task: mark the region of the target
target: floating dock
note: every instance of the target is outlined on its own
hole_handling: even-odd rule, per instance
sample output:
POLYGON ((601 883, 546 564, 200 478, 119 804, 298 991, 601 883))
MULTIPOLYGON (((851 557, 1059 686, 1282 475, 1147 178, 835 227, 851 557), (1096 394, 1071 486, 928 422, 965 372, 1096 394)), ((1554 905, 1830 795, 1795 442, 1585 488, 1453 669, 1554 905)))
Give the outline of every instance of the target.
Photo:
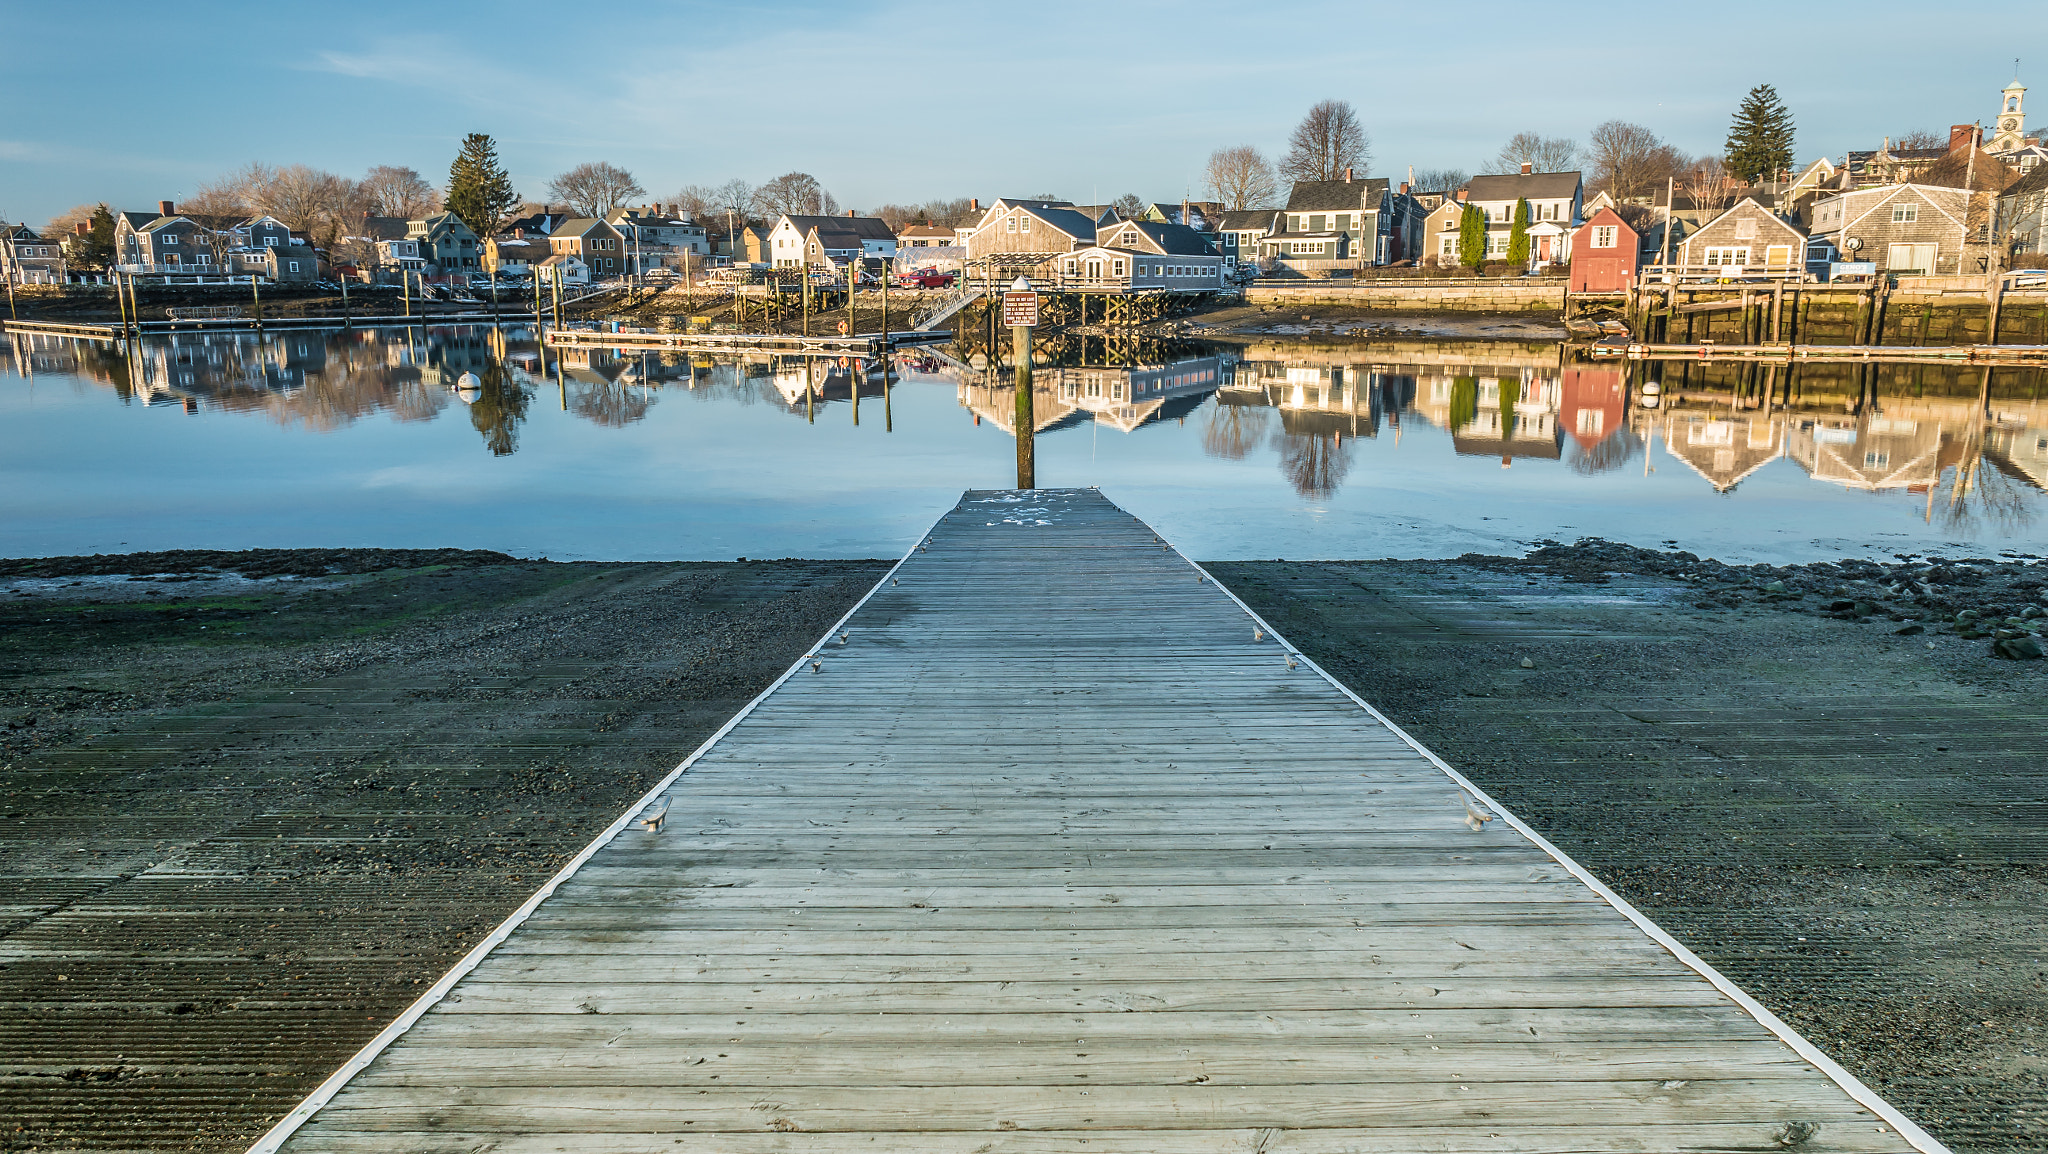
POLYGON ((1937 1152, 1941 1146, 1305 657, 1150 529, 1091 490, 970 491, 815 649, 657 786, 253 1149, 346 1154, 575 1151, 747 1154, 1277 1154, 1763 1150, 1937 1152))
POLYGON ((1795 361, 1854 361, 1991 365, 2008 364, 2048 364, 2048 345, 1993 345, 1981 344, 1944 346, 1774 344, 1634 344, 1601 344, 1589 347, 1594 356, 1624 354, 1629 358, 1647 360, 1748 360, 1787 363, 1795 361))
POLYGON ((895 331, 887 333, 813 336, 745 333, 707 334, 596 331, 575 329, 549 329, 543 340, 550 347, 574 347, 642 351, 706 352, 766 352, 841 355, 877 355, 893 347, 951 341, 951 331, 895 331))

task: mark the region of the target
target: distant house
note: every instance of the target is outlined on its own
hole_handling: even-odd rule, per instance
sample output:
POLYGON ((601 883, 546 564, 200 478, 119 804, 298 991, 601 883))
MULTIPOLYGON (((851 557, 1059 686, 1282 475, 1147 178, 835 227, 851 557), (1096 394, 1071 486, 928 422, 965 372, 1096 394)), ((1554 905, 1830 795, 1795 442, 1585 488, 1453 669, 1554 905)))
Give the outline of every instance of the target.
POLYGON ((1625 292, 1635 287, 1639 268, 1639 234, 1610 206, 1597 212, 1574 232, 1570 248, 1572 254, 1568 288, 1572 292, 1625 292))
POLYGON ((191 218, 176 213, 174 201, 159 201, 158 212, 121 212, 116 215, 115 249, 117 265, 122 272, 142 274, 167 273, 179 274, 228 275, 213 253, 215 240, 212 231, 191 218))
POLYGON ((1281 230, 1280 209, 1260 209, 1255 210, 1227 211, 1220 214, 1215 225, 1216 246, 1227 264, 1256 263, 1263 255, 1265 239, 1281 230))
MULTIPOLYGON (((1184 225, 1198 232, 1213 233, 1225 211, 1220 202, 1189 201, 1181 203, 1150 203, 1139 215, 1139 220, 1184 225)), ((1095 214, 1099 225, 1113 223, 1104 219, 1102 214, 1095 214)), ((1092 206, 1080 206, 1078 210, 1087 213, 1092 206)))
POLYGON ((650 205, 637 208, 621 207, 615 209, 604 218, 623 236, 629 268, 636 268, 642 272, 657 268, 682 268, 686 258, 695 259, 709 256, 711 248, 707 230, 668 206, 650 205))
POLYGON ((408 222, 407 238, 419 241, 420 254, 429 266, 445 275, 460 275, 481 271, 483 258, 481 240, 456 214, 444 212, 408 222))
POLYGON ((1282 228, 1265 239, 1261 254, 1284 262, 1290 259, 1351 260, 1370 265, 1391 263, 1396 246, 1390 226, 1390 182, 1385 179, 1353 179, 1348 169, 1343 179, 1295 182, 1280 218, 1282 228))
POLYGON ((984 262, 988 267, 1025 272, 1046 268, 1055 257, 1095 245, 1098 224, 1066 201, 1016 198, 1001 198, 992 202, 966 240, 969 261, 984 262))
POLYGON ((2005 252, 2015 255, 2048 255, 2048 164, 2036 167, 2004 190, 1996 201, 1992 236, 2005 252))
POLYGON ((1428 212, 1423 218, 1421 244, 1422 259, 1432 259, 1441 265, 1448 266, 1462 263, 1459 245, 1461 224, 1465 205, 1463 190, 1457 190, 1453 195, 1428 212))
POLYGON ((772 264, 769 238, 774 226, 766 224, 756 224, 748 223, 740 227, 732 253, 733 259, 738 262, 756 264, 772 264))
POLYGON ((61 244, 54 240, 46 240, 26 225, 0 225, 0 235, 4 235, 4 243, 0 243, 0 281, 18 285, 45 284, 63 284, 65 280, 65 257, 61 244))
POLYGON ((585 258, 575 251, 555 251, 537 265, 530 266, 536 278, 551 282, 556 280, 565 285, 588 285, 592 278, 591 269, 585 258))
POLYGON ((593 218, 573 218, 563 222, 549 237, 551 256, 576 256, 586 268, 586 279, 603 279, 624 275, 629 268, 624 237, 620 231, 605 220, 593 218))
POLYGON ((896 234, 879 218, 854 216, 851 212, 844 216, 800 215, 784 214, 768 232, 769 263, 777 267, 801 267, 811 265, 837 266, 850 259, 870 257, 889 258, 895 255, 897 245, 896 234))
POLYGON ((1908 184, 1870 186, 1841 193, 1815 204, 1813 236, 1827 239, 1853 260, 1875 262, 1879 272, 1927 275, 1953 275, 1983 271, 1976 263, 1986 254, 1985 245, 1971 242, 1966 225, 1968 193, 1964 189, 1908 184))
POLYGON ((1803 273, 1806 233, 1758 204, 1753 198, 1745 197, 1684 239, 1678 247, 1677 263, 1691 269, 1703 269, 1714 274, 1734 276, 1746 273, 1803 273))
POLYGON ((484 268, 496 277, 518 277, 530 274, 535 265, 545 262, 554 253, 549 240, 544 237, 496 237, 486 241, 484 251, 484 268))
POLYGON ((1097 234, 1097 243, 1059 257, 1058 273, 1063 281, 1094 287, 1161 288, 1170 291, 1212 291, 1220 287, 1227 262, 1198 231, 1185 226, 1144 220, 1133 220, 1104 226, 1097 234))
POLYGON ((943 227, 927 224, 907 225, 897 233, 897 245, 899 250, 919 248, 952 247, 955 243, 955 230, 949 227, 943 227))
POLYGON ((499 235, 508 235, 522 238, 547 237, 571 217, 569 213, 545 210, 506 222, 500 230, 499 235))
POLYGON ((381 239, 375 242, 379 268, 394 268, 406 273, 423 272, 427 263, 421 252, 420 240, 411 238, 381 239))
MULTIPOLYGON (((1486 260, 1500 260, 1506 257, 1518 205, 1525 200, 1529 205, 1529 224, 1556 223, 1562 231, 1572 229, 1582 222, 1583 180, 1578 171, 1537 173, 1526 162, 1518 174, 1475 176, 1467 183, 1465 201, 1479 208, 1485 216, 1487 228, 1486 260)), ((1569 250, 1550 254, 1545 260, 1570 259, 1569 250)))
POLYGON ((320 261, 315 248, 306 244, 287 244, 283 246, 260 248, 266 260, 265 274, 274 282, 284 283, 313 281, 318 278, 320 261))

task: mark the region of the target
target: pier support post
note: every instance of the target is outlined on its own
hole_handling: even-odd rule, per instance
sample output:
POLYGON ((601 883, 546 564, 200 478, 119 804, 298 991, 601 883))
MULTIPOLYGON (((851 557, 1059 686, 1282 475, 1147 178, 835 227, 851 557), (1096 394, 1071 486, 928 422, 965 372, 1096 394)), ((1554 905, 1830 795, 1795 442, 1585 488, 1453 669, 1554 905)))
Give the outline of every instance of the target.
POLYGON ((1033 412, 1031 326, 1012 326, 1015 402, 1017 489, 1024 490, 1035 488, 1035 421, 1033 412))

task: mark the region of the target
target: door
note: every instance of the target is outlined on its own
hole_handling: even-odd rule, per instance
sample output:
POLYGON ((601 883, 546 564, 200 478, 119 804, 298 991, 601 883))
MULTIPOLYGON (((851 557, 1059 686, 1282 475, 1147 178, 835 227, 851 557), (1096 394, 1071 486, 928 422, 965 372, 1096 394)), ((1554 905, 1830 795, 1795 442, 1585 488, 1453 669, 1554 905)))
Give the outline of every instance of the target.
POLYGON ((1916 273, 1920 275, 1930 274, 1934 269, 1937 245, 1931 244, 1891 244, 1888 250, 1886 271, 1894 273, 1916 273))
POLYGON ((1782 270, 1790 269, 1791 259, 1791 246, 1781 245, 1774 245, 1766 247, 1766 270, 1782 270))
POLYGON ((1098 259, 1090 259, 1085 262, 1087 280, 1099 280, 1102 275, 1102 261, 1098 259))

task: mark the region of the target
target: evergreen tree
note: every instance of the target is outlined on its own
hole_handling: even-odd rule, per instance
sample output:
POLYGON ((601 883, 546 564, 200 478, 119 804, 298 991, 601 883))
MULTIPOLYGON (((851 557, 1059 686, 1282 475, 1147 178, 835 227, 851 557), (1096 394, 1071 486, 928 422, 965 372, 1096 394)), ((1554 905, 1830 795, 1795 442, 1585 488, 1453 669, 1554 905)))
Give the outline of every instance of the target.
POLYGON ((1530 247, 1528 236, 1531 212, 1529 201, 1520 198, 1515 205, 1505 260, 1512 265, 1527 266, 1530 247))
POLYGON ((106 203, 99 203, 89 219, 89 230, 70 258, 71 262, 85 268, 103 270, 112 265, 115 252, 115 221, 106 203))
POLYGON ((1726 143, 1724 165, 1732 175, 1751 183, 1774 179, 1792 167, 1795 130, 1792 117, 1771 84, 1759 84, 1748 93, 1735 116, 1726 143))
POLYGON ((1486 223, 1484 213, 1476 206, 1468 204, 1464 209, 1460 219, 1458 249, 1459 262, 1463 265, 1476 268, 1484 259, 1486 247, 1486 223))
POLYGON ((473 133, 466 136, 458 156, 451 166, 444 206, 481 238, 494 236, 504 215, 520 201, 499 161, 492 138, 485 134, 473 133))

